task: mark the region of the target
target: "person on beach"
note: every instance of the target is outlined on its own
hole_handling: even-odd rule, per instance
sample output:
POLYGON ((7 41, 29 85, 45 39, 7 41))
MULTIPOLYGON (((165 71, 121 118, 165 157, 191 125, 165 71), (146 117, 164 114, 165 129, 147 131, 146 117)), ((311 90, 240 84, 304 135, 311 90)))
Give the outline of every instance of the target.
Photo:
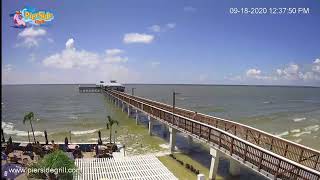
POLYGON ((53 139, 51 142, 52 143, 52 147, 54 151, 59 149, 59 148, 58 144, 55 144, 53 139))
POLYGON ((73 150, 73 155, 75 159, 78 158, 82 158, 83 156, 82 152, 79 148, 79 146, 76 146, 74 152, 73 150))
POLYGON ((195 121, 197 114, 197 112, 195 110, 193 117, 192 115, 192 119, 194 119, 195 121))

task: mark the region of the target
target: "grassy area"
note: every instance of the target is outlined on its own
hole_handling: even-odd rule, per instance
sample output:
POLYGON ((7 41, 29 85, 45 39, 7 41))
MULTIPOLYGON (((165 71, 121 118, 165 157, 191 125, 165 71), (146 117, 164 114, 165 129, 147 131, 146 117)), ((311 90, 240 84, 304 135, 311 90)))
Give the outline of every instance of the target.
MULTIPOLYGON (((184 166, 179 163, 174 159, 169 156, 163 156, 158 158, 175 176, 181 180, 197 179, 196 178, 197 176, 192 172, 184 166)), ((200 171, 201 174, 204 174, 208 179, 209 173, 209 169, 205 167, 199 163, 188 156, 184 154, 180 153, 175 153, 174 156, 179 160, 183 161, 185 165, 187 163, 193 166, 200 171)), ((224 179, 220 176, 218 176, 217 179, 224 179)))
MULTIPOLYGON (((137 154, 152 153, 162 151, 167 150, 162 148, 158 145, 162 144, 166 144, 165 140, 161 139, 160 137, 154 136, 150 136, 148 133, 148 128, 143 125, 136 125, 135 119, 131 118, 128 118, 127 113, 122 112, 121 109, 117 108, 113 105, 109 103, 107 103, 107 107, 110 108, 111 112, 111 116, 119 121, 119 127, 117 127, 117 139, 116 141, 120 142, 126 145, 126 151, 130 154, 137 154)), ((101 133, 109 133, 108 129, 101 133)))

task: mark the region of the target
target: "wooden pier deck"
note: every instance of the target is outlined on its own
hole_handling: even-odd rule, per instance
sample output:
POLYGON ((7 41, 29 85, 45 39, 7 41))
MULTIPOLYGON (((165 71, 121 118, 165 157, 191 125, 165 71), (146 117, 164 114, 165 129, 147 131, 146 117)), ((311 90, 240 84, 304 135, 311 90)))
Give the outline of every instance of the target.
POLYGON ((140 111, 148 115, 148 119, 152 118, 160 121, 177 130, 200 140, 208 144, 212 147, 222 152, 231 158, 252 169, 264 176, 270 179, 295 179, 320 180, 320 152, 302 145, 286 140, 268 133, 243 124, 237 123, 233 121, 198 113, 196 114, 192 111, 180 108, 174 108, 170 105, 131 95, 117 91, 103 90, 104 94, 113 102, 118 105, 126 106, 129 114, 130 108, 140 111))

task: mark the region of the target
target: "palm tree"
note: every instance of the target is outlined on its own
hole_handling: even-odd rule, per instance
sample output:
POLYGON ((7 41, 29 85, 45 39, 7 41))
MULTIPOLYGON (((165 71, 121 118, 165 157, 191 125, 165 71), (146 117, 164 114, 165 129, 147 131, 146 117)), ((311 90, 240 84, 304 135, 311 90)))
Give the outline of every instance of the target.
POLYGON ((109 137, 110 141, 110 145, 112 142, 112 138, 111 140, 112 136, 112 127, 114 124, 119 125, 119 122, 118 121, 113 119, 109 116, 107 116, 107 120, 108 120, 106 124, 108 130, 109 128, 110 130, 110 139, 109 137))
POLYGON ((33 121, 35 120, 34 115, 34 113, 32 112, 28 112, 30 113, 26 113, 24 117, 23 122, 25 125, 26 121, 29 121, 33 135, 34 143, 36 143, 35 134, 34 136, 34 131, 33 127, 32 122, 33 121))

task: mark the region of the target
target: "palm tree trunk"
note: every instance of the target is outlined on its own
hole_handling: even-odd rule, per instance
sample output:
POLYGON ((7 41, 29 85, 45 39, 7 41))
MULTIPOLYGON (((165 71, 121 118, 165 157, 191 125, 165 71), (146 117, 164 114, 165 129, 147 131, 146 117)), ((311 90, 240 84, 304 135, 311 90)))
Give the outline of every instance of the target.
POLYGON ((111 140, 112 136, 112 126, 110 126, 110 144, 112 144, 112 138, 111 140))
POLYGON ((36 139, 35 138, 33 126, 31 120, 29 120, 32 132, 33 133, 34 143, 36 143, 36 139))

